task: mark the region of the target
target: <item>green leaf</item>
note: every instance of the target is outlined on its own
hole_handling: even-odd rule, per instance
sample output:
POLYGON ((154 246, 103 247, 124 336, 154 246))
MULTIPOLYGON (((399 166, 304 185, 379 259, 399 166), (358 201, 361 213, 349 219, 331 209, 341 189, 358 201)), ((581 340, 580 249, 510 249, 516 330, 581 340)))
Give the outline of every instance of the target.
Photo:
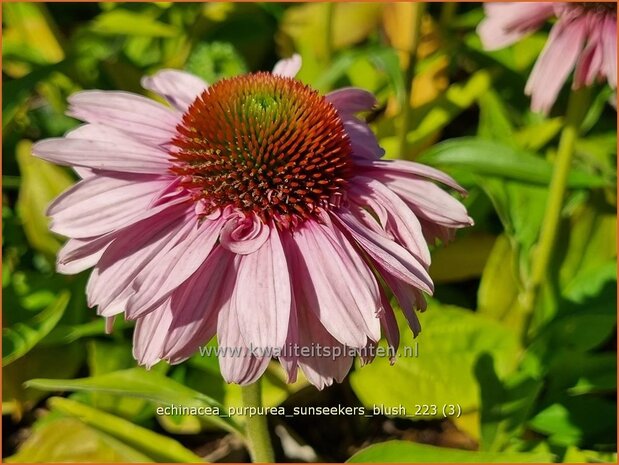
POLYGON ((519 283, 517 262, 509 240, 504 234, 497 238, 484 268, 478 290, 478 312, 500 321, 509 317, 509 310, 515 305, 519 290, 519 283))
POLYGON ((152 462, 152 459, 112 437, 88 426, 75 418, 58 418, 47 422, 35 429, 28 439, 23 443, 16 454, 5 459, 7 463, 34 463, 47 462, 58 463, 62 462, 77 463, 87 463, 91 462, 110 463, 152 462))
POLYGON ((11 402, 14 406, 15 416, 19 417, 23 411, 27 411, 36 406, 37 402, 46 396, 45 392, 24 388, 24 382, 37 376, 42 377, 71 378, 77 375, 78 370, 82 367, 85 353, 82 346, 78 344, 73 344, 66 346, 44 347, 40 344, 23 357, 3 368, 2 398, 3 402, 11 402))
POLYGON ((496 237, 485 233, 473 233, 466 236, 460 237, 447 247, 441 247, 433 253, 430 273, 435 283, 441 283, 462 281, 479 277, 481 275, 493 247, 496 237))
POLYGON ((7 82, 3 82, 2 121, 3 129, 7 127, 15 117, 34 95, 33 90, 39 82, 49 79, 55 71, 60 71, 64 68, 66 61, 56 64, 38 66, 25 76, 19 79, 7 80, 7 82))
MULTIPOLYGON (((127 341, 116 341, 88 340, 87 347, 88 362, 91 376, 95 377, 117 371, 130 368, 136 366, 132 355, 131 344, 127 341)), ((152 417, 153 412, 150 404, 147 400, 134 397, 119 396, 98 392, 88 392, 83 394, 89 405, 121 417, 135 421, 152 417)))
POLYGON ((23 323, 19 322, 7 328, 3 328, 2 335, 3 356, 1 365, 6 366, 26 354, 54 328, 61 318, 70 300, 70 293, 67 291, 62 291, 55 300, 46 308, 31 319, 23 323))
POLYGON ((114 9, 114 10, 100 14, 93 22, 90 30, 99 34, 114 35, 124 35, 154 37, 174 37, 179 34, 179 30, 173 26, 158 21, 143 14, 136 13, 122 9, 114 9))
MULTIPOLYGON (((44 343, 49 345, 60 344, 69 344, 83 338, 95 336, 101 336, 106 334, 105 327, 106 323, 103 318, 98 318, 98 319, 81 324, 70 325, 60 324, 54 328, 50 334, 45 338, 44 343)), ((115 321, 115 329, 121 329, 130 327, 130 323, 123 320, 123 321, 115 321)))
POLYGON ((136 425, 126 420, 114 416, 97 409, 88 406, 65 398, 54 397, 49 399, 48 403, 52 410, 77 418, 84 423, 101 431, 115 438, 160 462, 185 463, 201 463, 202 459, 176 441, 172 439, 136 425))
POLYGON ((478 136, 485 139, 498 141, 513 146, 513 128, 508 116, 508 112, 501 99, 494 90, 490 90, 482 94, 479 98, 480 116, 478 136))
POLYGON ((48 231, 48 220, 45 214, 45 210, 51 201, 74 182, 64 169, 34 157, 31 153, 31 142, 24 140, 19 142, 16 149, 17 159, 22 177, 17 203, 17 212, 23 224, 24 230, 31 246, 40 251, 50 255, 54 255, 62 243, 48 231))
POLYGON ((590 450, 582 450, 575 447, 569 447, 566 452, 562 460, 563 463, 617 463, 617 452, 602 452, 590 450))
POLYGON ((497 376, 491 359, 487 356, 480 357, 475 369, 480 388, 482 402, 481 409, 481 434, 480 449, 490 451, 500 451, 514 445, 523 432, 525 423, 543 386, 543 383, 536 372, 538 363, 534 356, 528 358, 526 353, 518 371, 501 380, 497 376))
POLYGON ((3 10, 7 28, 4 33, 3 53, 8 52, 19 58, 44 64, 56 63, 64 59, 64 53, 60 44, 58 31, 44 4, 30 3, 13 3, 5 5, 3 10), (25 50, 26 56, 22 55, 25 50))
MULTIPOLYGON (((38 389, 56 391, 62 390, 100 392, 124 396, 136 397, 150 400, 158 404, 202 408, 209 407, 215 409, 219 409, 221 414, 225 413, 222 405, 210 397, 191 389, 169 378, 154 372, 139 368, 135 368, 106 374, 94 377, 71 380, 39 379, 34 379, 27 382, 26 386, 38 389)), ((207 416, 203 420, 212 422, 229 431, 238 433, 242 430, 233 419, 214 416, 207 416)))
POLYGON ((547 189, 539 185, 498 178, 483 178, 479 177, 477 182, 490 199, 503 225, 505 232, 509 238, 515 261, 513 271, 519 282, 524 281, 529 270, 533 248, 538 239, 541 226, 544 217, 547 200, 547 189))
POLYGON ((617 409, 616 403, 600 398, 589 396, 579 396, 564 399, 547 407, 539 413, 529 422, 529 426, 535 431, 548 435, 548 439, 552 444, 564 446, 579 446, 596 445, 609 446, 616 442, 616 415, 612 413, 617 409))
POLYGON ((560 311, 553 319, 540 329, 538 337, 533 341, 531 348, 542 354, 552 357, 557 347, 582 352, 590 351, 605 343, 615 332, 617 315, 615 302, 617 292, 616 281, 607 283, 597 295, 577 303, 563 300, 559 303, 560 311))
POLYGON ((610 86, 604 86, 596 96, 591 103, 583 121, 581 124, 581 133, 585 134, 594 127, 600 118, 610 99, 615 100, 613 97, 614 91, 610 86))
POLYGON ((519 146, 525 149, 535 151, 539 150, 552 140, 560 131, 563 127, 563 119, 557 116, 556 118, 544 119, 540 121, 536 121, 518 130, 514 136, 516 141, 519 146))
POLYGON ((516 335, 512 331, 498 323, 478 314, 457 307, 441 305, 432 300, 426 312, 419 314, 422 331, 416 342, 401 315, 397 315, 401 331, 401 347, 395 365, 391 365, 387 357, 379 357, 372 363, 356 370, 349 376, 354 391, 365 406, 382 405, 393 407, 404 406, 407 414, 416 419, 427 419, 432 417, 416 416, 416 406, 425 404, 438 406, 437 416, 442 417, 442 406, 448 404, 459 404, 463 413, 479 410, 479 385, 475 375, 475 366, 481 354, 487 354, 493 359, 499 376, 504 377, 514 369, 520 350, 516 335), (419 357, 411 356, 411 348, 416 346, 417 341, 419 357), (414 388, 410 383, 414 379, 414 388))
POLYGON ((352 49, 341 52, 333 61, 329 67, 312 81, 312 86, 319 90, 326 92, 334 87, 339 80, 352 72, 351 69, 359 65, 372 66, 375 76, 383 75, 386 80, 399 101, 404 99, 405 91, 405 87, 401 72, 397 53, 390 47, 372 45, 363 49, 352 49))
POLYGON ((561 395, 565 392, 572 396, 594 393, 615 393, 617 385, 617 359, 615 353, 592 354, 569 350, 563 350, 559 349, 548 365, 548 396, 561 395))
MULTIPOLYGON (((496 142, 467 137, 448 140, 437 144, 428 150, 418 160, 433 166, 462 170, 484 176, 489 176, 522 181, 530 183, 548 185, 552 174, 552 164, 545 160, 528 152, 496 142)), ((573 168, 570 174, 568 182, 571 187, 588 188, 605 186, 606 182, 600 177, 573 168)))
POLYGON ((189 58, 185 67, 187 71, 202 78, 209 83, 213 83, 221 79, 235 76, 247 73, 247 66, 232 44, 220 42, 212 42, 210 43, 200 43, 196 45, 189 58))
POLYGON ((560 271, 560 280, 564 295, 571 300, 578 302, 597 294, 606 282, 616 280, 617 234, 616 224, 618 220, 615 213, 601 211, 603 207, 593 205, 589 203, 576 211, 570 218, 570 223, 568 243, 562 248, 566 252, 560 271))
POLYGON ((544 453, 493 452, 472 451, 444 448, 404 441, 389 441, 373 445, 358 452, 348 459, 346 463, 520 463, 543 462, 552 462, 554 456, 544 453))

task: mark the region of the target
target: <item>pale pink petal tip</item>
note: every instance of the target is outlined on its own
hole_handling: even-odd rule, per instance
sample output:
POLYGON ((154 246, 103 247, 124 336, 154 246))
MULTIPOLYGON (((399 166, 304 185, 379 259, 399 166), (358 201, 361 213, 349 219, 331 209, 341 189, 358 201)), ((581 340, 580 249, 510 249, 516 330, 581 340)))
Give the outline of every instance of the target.
POLYGON ((479 25, 477 31, 481 39, 483 47, 487 50, 497 50, 512 44, 541 27, 548 18, 554 13, 553 4, 548 2, 532 2, 528 3, 484 3, 486 17, 479 25))
POLYGON ((294 78, 297 74, 301 68, 302 64, 302 60, 300 55, 295 53, 289 58, 280 60, 276 64, 273 69, 272 74, 279 75, 285 77, 289 77, 294 78))
POLYGON ((170 69, 166 69, 157 72, 156 74, 142 78, 141 83, 144 88, 156 93, 163 97, 173 106, 179 110, 184 112, 193 102, 209 85, 198 77, 189 73, 177 70, 170 69))

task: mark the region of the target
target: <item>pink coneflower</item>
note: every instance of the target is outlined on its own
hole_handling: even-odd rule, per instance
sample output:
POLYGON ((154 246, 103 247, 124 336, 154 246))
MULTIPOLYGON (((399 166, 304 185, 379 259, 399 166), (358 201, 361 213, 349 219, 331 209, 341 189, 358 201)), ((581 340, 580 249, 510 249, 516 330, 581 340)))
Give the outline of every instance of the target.
POLYGON ((498 49, 513 43, 529 33, 538 29, 553 15, 558 19, 552 28, 547 42, 530 75, 525 91, 532 97, 532 110, 546 113, 550 110, 569 75, 575 69, 573 89, 591 85, 596 81, 607 81, 612 88, 616 89, 617 73, 617 50, 616 3, 497 3, 484 5, 487 17, 480 24, 478 30, 484 47, 489 50, 498 49))
POLYGON ((222 80, 210 86, 185 72, 165 70, 143 80, 143 86, 167 99, 169 107, 130 92, 83 91, 70 97, 69 114, 88 123, 59 138, 38 142, 32 151, 41 158, 74 167, 82 180, 54 201, 49 210, 53 231, 71 238, 58 255, 58 271, 70 274, 95 266, 87 286, 88 303, 107 319, 124 312, 126 319, 135 320, 134 355, 140 363, 150 367, 162 359, 179 364, 217 334, 220 351, 220 368, 227 381, 246 385, 258 379, 275 353, 293 381, 300 366, 311 383, 321 388, 343 378, 350 369, 354 353, 375 343, 381 337, 381 324, 391 346, 398 346, 397 325, 384 286, 395 293, 415 333, 419 328, 414 309, 424 306, 423 292, 432 294, 433 284, 428 272, 430 258, 427 241, 448 240, 455 229, 473 224, 462 204, 435 185, 436 181, 463 192, 451 178, 436 169, 412 162, 379 160, 383 153, 369 127, 354 114, 373 108, 376 99, 363 89, 347 88, 323 96, 294 78, 301 64, 298 56, 279 62, 272 73, 261 72, 222 80), (311 352, 316 345, 332 348, 343 356, 319 356, 311 352))

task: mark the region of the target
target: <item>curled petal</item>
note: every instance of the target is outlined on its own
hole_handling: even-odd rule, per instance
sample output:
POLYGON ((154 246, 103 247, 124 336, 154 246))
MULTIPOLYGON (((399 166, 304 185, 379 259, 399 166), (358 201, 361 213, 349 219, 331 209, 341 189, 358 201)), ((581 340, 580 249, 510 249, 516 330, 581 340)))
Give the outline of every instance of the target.
POLYGON ((256 252, 265 242, 269 236, 270 228, 263 223, 256 215, 248 215, 238 212, 233 212, 227 219, 221 230, 220 239, 221 246, 233 253, 244 255, 250 254, 256 252))
POLYGON ((372 208, 380 206, 386 212, 386 216, 382 222, 382 227, 413 253, 418 260, 425 265, 429 266, 431 259, 427 243, 424 238, 420 222, 412 211, 400 197, 382 183, 374 179, 358 176, 354 180, 351 191, 362 204, 366 204, 372 208))
POLYGON ((385 152, 379 145, 376 137, 368 125, 354 116, 347 116, 343 121, 345 130, 350 139, 353 157, 357 160, 377 160, 383 156, 385 152))

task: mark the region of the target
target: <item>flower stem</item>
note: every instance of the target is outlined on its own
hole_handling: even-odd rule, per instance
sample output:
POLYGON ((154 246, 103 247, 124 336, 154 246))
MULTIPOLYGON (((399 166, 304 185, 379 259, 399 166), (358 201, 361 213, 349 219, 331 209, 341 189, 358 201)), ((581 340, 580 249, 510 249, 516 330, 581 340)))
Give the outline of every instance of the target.
POLYGON ((409 130, 411 114, 411 100, 413 80, 415 75, 415 70, 417 62, 417 51, 421 36, 422 19, 425 11, 425 3, 421 2, 411 4, 411 18, 414 26, 411 35, 411 41, 407 50, 408 58, 406 66, 404 70, 404 83, 405 87, 404 98, 402 105, 401 122, 399 136, 399 150, 400 156, 405 157, 407 150, 407 135, 409 130))
MULTIPOLYGON (((266 415, 248 415, 246 418, 246 435, 249 445, 252 462, 257 463, 265 463, 274 462, 274 455, 268 428, 267 419, 266 415)), ((254 383, 246 386, 241 386, 243 407, 262 407, 262 398, 261 379, 254 383)))
POLYGON ((545 282, 557 239, 563 204, 575 146, 587 108, 590 92, 588 88, 583 88, 574 91, 570 94, 564 128, 561 134, 552 177, 549 188, 549 194, 538 243, 533 257, 530 278, 525 296, 524 305, 526 312, 530 314, 535 306, 540 286, 545 282))

